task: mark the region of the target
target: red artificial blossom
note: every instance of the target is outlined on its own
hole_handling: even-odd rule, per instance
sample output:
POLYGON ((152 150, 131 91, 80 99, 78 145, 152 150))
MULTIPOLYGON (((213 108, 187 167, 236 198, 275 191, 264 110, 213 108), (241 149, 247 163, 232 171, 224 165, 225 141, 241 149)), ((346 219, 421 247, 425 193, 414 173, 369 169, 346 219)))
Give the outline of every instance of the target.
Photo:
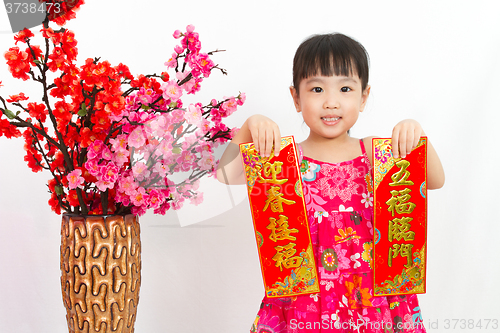
POLYGON ((42 46, 32 44, 34 34, 27 28, 14 35, 15 45, 4 54, 10 74, 15 78, 38 83, 42 91, 42 99, 34 100, 20 92, 7 98, 0 96, 0 137, 24 137, 26 154, 24 158, 32 172, 47 170, 53 176, 47 183, 50 195, 49 204, 56 213, 66 212, 81 214, 142 214, 148 209, 154 209, 155 213, 164 214, 169 209, 180 209, 186 199, 197 205, 202 199, 202 194, 197 191, 199 179, 205 175, 214 176, 216 163, 213 154, 214 148, 232 138, 236 129, 230 129, 221 121, 244 103, 245 95, 241 93, 234 97, 225 97, 221 100, 212 99, 208 104, 196 103, 184 106, 181 98, 184 93, 195 94, 199 91, 202 83, 215 68, 225 72, 210 59, 214 52, 202 53, 198 34, 190 24, 185 32, 175 31, 174 37, 182 40, 165 65, 176 74, 171 76, 166 70, 159 75, 133 75, 125 64, 114 65, 100 58, 88 58, 80 66, 76 63, 78 51, 75 33, 62 27, 56 31, 48 25, 52 21, 62 26, 75 16, 75 12, 84 1, 60 1, 46 1, 48 14, 41 30, 43 39, 42 46), (182 182, 174 183, 169 177, 178 172, 191 172, 182 182))

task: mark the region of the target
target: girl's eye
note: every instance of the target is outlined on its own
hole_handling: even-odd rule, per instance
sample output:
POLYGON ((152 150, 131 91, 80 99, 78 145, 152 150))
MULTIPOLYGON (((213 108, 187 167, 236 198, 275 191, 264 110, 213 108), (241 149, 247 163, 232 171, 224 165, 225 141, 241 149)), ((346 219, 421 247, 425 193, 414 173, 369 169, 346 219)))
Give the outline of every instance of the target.
POLYGON ((342 87, 341 90, 341 92, 348 92, 352 90, 351 88, 347 87, 342 87))
POLYGON ((311 90, 314 92, 318 93, 323 92, 323 89, 320 87, 315 87, 311 90))

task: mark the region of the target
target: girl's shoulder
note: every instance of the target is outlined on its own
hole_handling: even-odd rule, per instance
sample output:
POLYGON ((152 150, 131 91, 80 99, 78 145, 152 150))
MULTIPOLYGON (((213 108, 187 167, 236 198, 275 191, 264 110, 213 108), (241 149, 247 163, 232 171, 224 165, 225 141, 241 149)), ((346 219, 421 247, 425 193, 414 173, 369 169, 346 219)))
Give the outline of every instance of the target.
POLYGON ((377 138, 379 137, 377 136, 370 136, 362 139, 363 143, 365 147, 366 153, 370 162, 371 165, 373 166, 372 146, 372 139, 377 138))

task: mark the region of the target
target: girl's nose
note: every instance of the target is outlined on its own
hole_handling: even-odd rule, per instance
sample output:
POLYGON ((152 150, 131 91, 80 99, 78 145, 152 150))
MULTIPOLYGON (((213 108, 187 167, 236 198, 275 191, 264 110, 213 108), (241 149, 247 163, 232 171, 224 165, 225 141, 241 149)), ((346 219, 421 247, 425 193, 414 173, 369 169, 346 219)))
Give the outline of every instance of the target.
POLYGON ((327 95, 324 102, 324 106, 323 107, 327 109, 334 109, 339 108, 340 104, 339 103, 338 95, 337 97, 334 93, 331 93, 327 95))

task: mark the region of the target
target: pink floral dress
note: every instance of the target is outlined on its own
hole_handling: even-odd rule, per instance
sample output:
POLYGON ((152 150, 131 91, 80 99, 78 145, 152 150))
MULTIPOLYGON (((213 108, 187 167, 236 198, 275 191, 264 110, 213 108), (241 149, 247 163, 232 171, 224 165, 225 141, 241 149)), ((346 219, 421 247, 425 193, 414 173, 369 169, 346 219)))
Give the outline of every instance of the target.
POLYGON ((425 332, 416 295, 381 297, 373 297, 373 264, 372 260, 373 242, 373 208, 372 171, 362 140, 360 140, 362 154, 352 160, 334 164, 319 161, 303 156, 300 144, 299 149, 304 195, 310 229, 318 270, 321 293, 282 298, 264 298, 251 331, 259 333, 324 332, 411 332, 416 333, 425 332))

